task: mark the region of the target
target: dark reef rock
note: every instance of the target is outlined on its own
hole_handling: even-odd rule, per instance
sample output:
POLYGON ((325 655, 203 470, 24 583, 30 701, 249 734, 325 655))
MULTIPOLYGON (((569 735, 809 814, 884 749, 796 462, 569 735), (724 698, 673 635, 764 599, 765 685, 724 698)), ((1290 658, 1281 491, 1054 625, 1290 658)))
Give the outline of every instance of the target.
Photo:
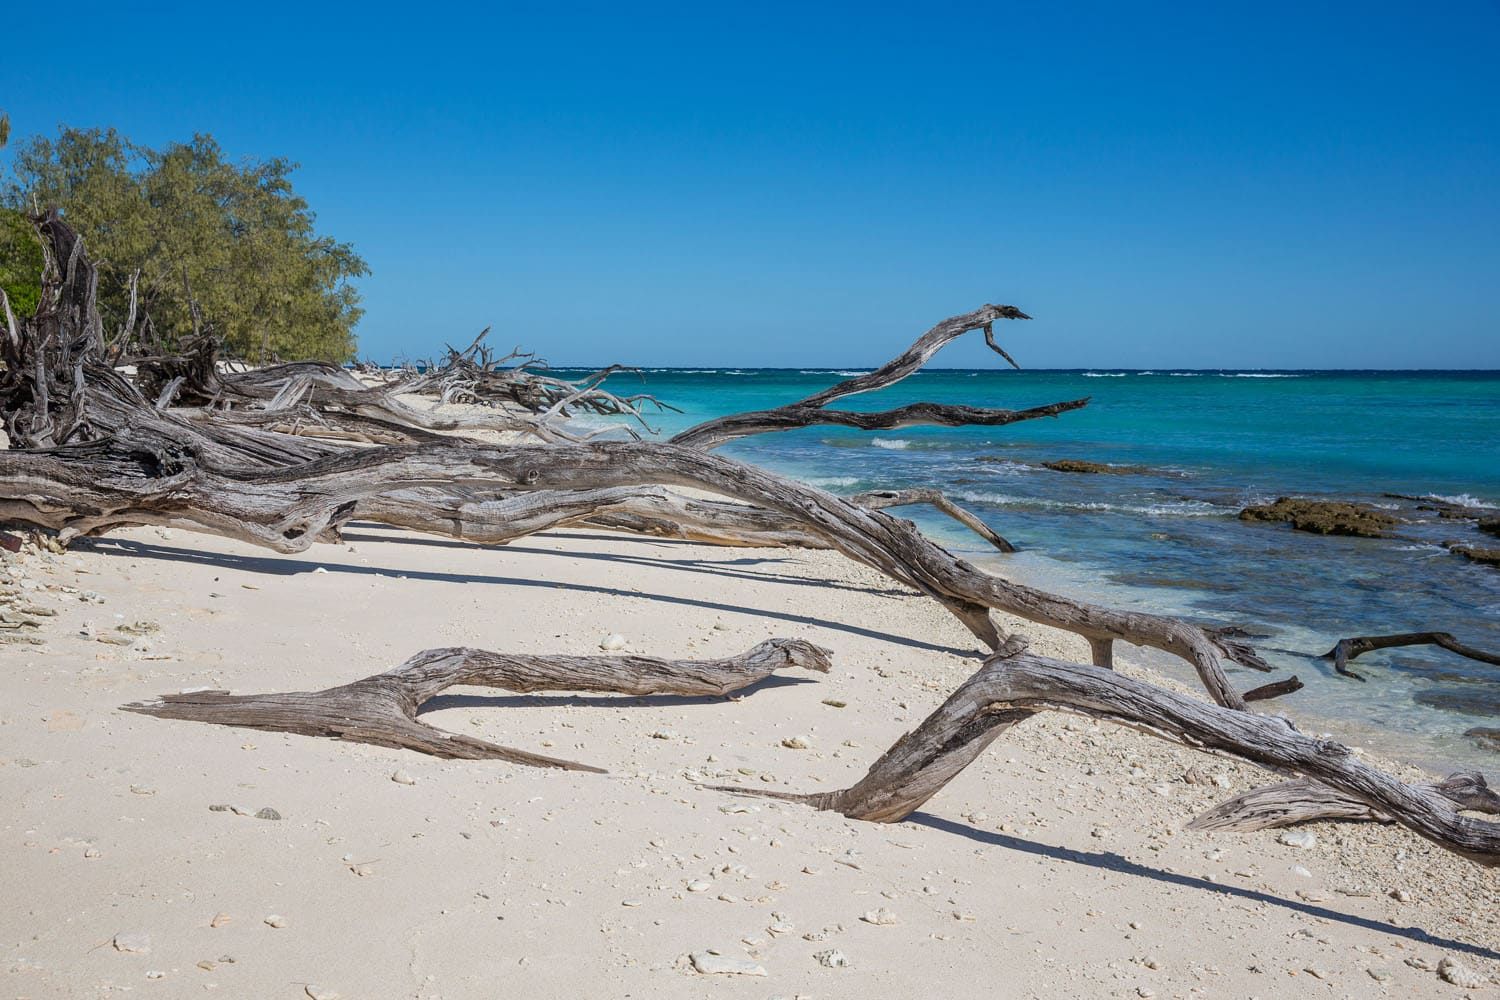
POLYGON ((1241 520, 1256 521, 1289 522, 1293 529, 1321 534, 1375 538, 1386 537, 1390 529, 1402 523, 1400 519, 1387 512, 1362 504, 1340 501, 1330 501, 1282 497, 1272 504, 1246 507, 1238 515, 1241 520))
POLYGON ((1040 464, 1045 468, 1060 472, 1087 474, 1151 474, 1153 470, 1140 466, 1128 466, 1112 465, 1084 460, 1062 459, 1063 460, 1045 461, 1040 464))
POLYGON ((1484 518, 1478 521, 1477 526, 1479 530, 1493 536, 1500 537, 1500 516, 1484 518))
POLYGON ((1455 541, 1445 541, 1444 545, 1450 552, 1464 556, 1472 561, 1482 564, 1500 567, 1500 548, 1484 548, 1455 541))

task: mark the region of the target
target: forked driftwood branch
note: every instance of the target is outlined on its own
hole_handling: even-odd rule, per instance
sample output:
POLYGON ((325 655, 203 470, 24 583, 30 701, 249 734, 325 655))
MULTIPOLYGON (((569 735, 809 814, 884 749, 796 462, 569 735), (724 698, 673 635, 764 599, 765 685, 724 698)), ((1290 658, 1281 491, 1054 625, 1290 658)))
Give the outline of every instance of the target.
POLYGON ((1086 406, 1086 398, 1020 410, 998 409, 920 402, 884 411, 828 410, 828 404, 848 396, 881 390, 920 370, 944 346, 970 331, 984 330, 987 344, 1014 366, 1015 362, 993 339, 993 323, 1000 319, 1030 319, 1025 313, 1010 305, 986 305, 970 313, 946 319, 925 333, 903 354, 875 370, 848 379, 798 401, 773 409, 735 414, 708 420, 673 436, 671 444, 710 450, 738 438, 817 425, 837 425, 866 430, 887 430, 916 425, 965 426, 997 426, 1059 414, 1086 406))
POLYGON ((747 687, 780 670, 795 668, 827 673, 831 664, 830 652, 803 640, 772 638, 737 656, 706 661, 668 660, 635 655, 578 656, 506 654, 470 648, 439 648, 418 653, 391 671, 321 691, 237 695, 222 691, 201 691, 162 695, 158 700, 123 705, 124 710, 158 717, 325 737, 415 751, 443 758, 503 760, 524 765, 602 772, 601 768, 526 752, 429 726, 416 718, 422 705, 453 686, 481 686, 523 693, 544 691, 603 692, 632 696, 658 695, 701 696, 726 695, 747 687))
POLYGON ((1348 668, 1347 663, 1364 653, 1382 649, 1418 645, 1435 645, 1467 658, 1492 665, 1500 665, 1500 656, 1459 642, 1452 634, 1445 632, 1430 631, 1383 635, 1342 638, 1331 650, 1319 658, 1333 661, 1334 668, 1337 673, 1363 681, 1364 677, 1348 668))

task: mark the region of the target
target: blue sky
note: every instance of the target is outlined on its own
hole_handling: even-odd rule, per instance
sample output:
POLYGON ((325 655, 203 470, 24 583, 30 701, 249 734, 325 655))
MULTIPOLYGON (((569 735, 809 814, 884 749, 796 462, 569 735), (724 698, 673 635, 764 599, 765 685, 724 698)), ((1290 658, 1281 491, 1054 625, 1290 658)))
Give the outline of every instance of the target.
MULTIPOLYGON (((882 361, 932 322, 989 301, 1015 303, 1037 318, 1004 330, 1011 351, 1028 367, 1500 367, 1500 4, 1458 0, 1448 3, 1159 4, 791 5, 502 5, 490 10, 364 5, 356 11, 70 4, 67 23, 33 23, 35 4, 7 16, 13 39, 57 38, 58 55, 0 60, 0 98, 18 137, 67 125, 111 125, 149 145, 210 131, 233 155, 291 157, 323 231, 354 243, 370 262, 360 340, 367 357, 420 356, 492 324, 498 343, 534 346, 556 362, 852 366, 882 361)), ((990 364, 980 344, 960 344, 942 356, 948 365, 990 364)))

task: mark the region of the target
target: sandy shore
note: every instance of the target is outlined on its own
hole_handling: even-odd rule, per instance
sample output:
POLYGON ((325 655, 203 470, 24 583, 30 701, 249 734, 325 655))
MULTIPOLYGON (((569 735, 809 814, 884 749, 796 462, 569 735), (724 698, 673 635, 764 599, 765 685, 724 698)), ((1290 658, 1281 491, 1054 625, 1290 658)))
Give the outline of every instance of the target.
MULTIPOLYGON (((1267 779, 1256 771, 1088 721, 1049 715, 1016 728, 912 821, 888 826, 700 789, 699 781, 807 791, 844 785, 976 667, 963 632, 935 606, 828 552, 718 549, 579 531, 557 532, 494 550, 357 525, 343 544, 285 557, 210 538, 144 529, 0 564, 14 600, 57 613, 9 633, 41 639, 0 646, 0 841, 5 997, 187 996, 396 998, 543 997, 1385 997, 1495 995, 1500 988, 1450 986, 1432 970, 1447 955, 1486 979, 1500 971, 1500 879, 1393 827, 1317 825, 1311 847, 1282 844, 1275 833, 1205 836, 1180 829, 1200 809, 1267 779), (519 651, 591 652, 614 631, 636 651, 673 656, 724 656, 772 636, 802 637, 835 650, 833 674, 771 680, 734 699, 632 699, 459 692, 438 702, 431 721, 514 746, 607 767, 608 776, 438 760, 360 745, 141 717, 117 711, 123 702, 205 684, 244 692, 325 687, 384 670, 424 647, 460 644, 519 651), (689 956, 710 951, 765 976, 699 972, 689 956)), ((1027 626, 1041 650, 1086 659, 1078 638, 1027 626)))

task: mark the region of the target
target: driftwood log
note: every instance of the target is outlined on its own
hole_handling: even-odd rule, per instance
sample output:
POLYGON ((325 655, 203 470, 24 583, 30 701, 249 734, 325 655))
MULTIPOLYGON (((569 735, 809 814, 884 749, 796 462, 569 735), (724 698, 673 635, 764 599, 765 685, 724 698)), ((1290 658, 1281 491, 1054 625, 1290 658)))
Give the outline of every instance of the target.
POLYGON ((1039 711, 1062 711, 1122 725, 1199 750, 1231 755, 1278 770, 1299 774, 1366 806, 1368 816, 1387 817, 1426 838, 1486 866, 1500 865, 1500 823, 1467 816, 1464 811, 1500 812, 1500 800, 1476 774, 1456 775, 1438 785, 1408 785, 1366 764, 1346 745, 1302 735, 1287 719, 1215 706, 1103 669, 1024 653, 992 657, 917 728, 903 736, 873 764, 863 779, 844 790, 800 794, 717 785, 725 791, 792 800, 867 821, 894 822, 906 818, 970 764, 1002 732, 1039 711))
MULTIPOLYGON (((1026 318, 1012 306, 988 306, 937 324, 896 361, 782 408, 707 421, 667 442, 586 440, 560 418, 599 386, 588 379, 496 417, 523 416, 527 434, 548 443, 495 446, 455 435, 474 429, 430 420, 394 397, 465 391, 419 373, 372 389, 324 366, 295 366, 260 372, 221 372, 209 351, 192 360, 138 365, 132 380, 107 357, 93 293, 96 278, 80 241, 56 214, 38 221, 48 258, 42 304, 35 317, 20 322, 1 299, 6 328, 0 348, 0 412, 14 449, 0 457, 0 520, 56 530, 62 539, 133 525, 161 524, 233 538, 279 551, 302 551, 358 517, 470 540, 502 541, 562 524, 599 523, 684 537, 799 537, 820 542, 940 602, 996 655, 922 726, 902 739, 851 789, 799 799, 864 819, 891 820, 910 814, 1012 724, 1040 710, 1079 711, 1210 751, 1233 754, 1287 775, 1312 780, 1464 855, 1495 864, 1500 825, 1461 814, 1489 792, 1475 775, 1464 803, 1453 799, 1454 783, 1410 787, 1364 764, 1338 744, 1309 740, 1280 718, 1253 713, 1228 676, 1231 666, 1268 669, 1242 635, 1164 616, 1127 612, 1064 598, 984 572, 932 543, 909 522, 872 507, 903 499, 891 491, 855 502, 709 452, 745 435, 823 424, 879 429, 916 423, 1001 425, 1077 409, 1086 399, 1014 411, 921 403, 875 413, 828 409, 833 400, 887 386, 919 369, 941 346, 974 329, 1010 361, 993 337, 994 320, 1026 318), (1116 640, 1157 647, 1191 662, 1214 705, 1118 676, 1108 669, 1116 640), (1024 636, 1003 636, 989 615, 994 610, 1075 632, 1088 640, 1094 667, 1026 655, 1024 636), (703 490, 721 499, 689 499, 665 487, 703 490)), ((401 670, 323 692, 237 696, 220 693, 170 696, 131 708, 151 714, 361 739, 436 753, 569 765, 433 731, 415 720, 420 702, 450 683, 525 684, 540 671, 552 689, 681 690, 697 666, 661 661, 537 658, 447 650, 420 655, 401 670)), ((760 666, 724 666, 702 682, 717 690, 789 656, 787 645, 749 654, 760 666)), ((492 370, 485 389, 499 400, 516 378, 492 370)), ((1249 692, 1262 697, 1292 689, 1290 679, 1249 692)), ((630 398, 597 405, 632 409, 630 398)))
POLYGON ((1331 660, 1337 673, 1363 681, 1364 677, 1348 668, 1348 662, 1365 653, 1381 649, 1419 645, 1434 645, 1470 659, 1492 665, 1500 665, 1500 654, 1491 653, 1459 642, 1452 634, 1445 632, 1430 631, 1420 632, 1343 638, 1320 659, 1331 660))
POLYGON ((545 691, 592 691, 634 696, 664 694, 686 696, 728 695, 766 678, 778 670, 797 668, 826 673, 830 670, 831 653, 804 640, 772 638, 737 656, 707 661, 673 661, 634 655, 579 656, 506 654, 461 647, 425 650, 391 671, 323 691, 236 695, 223 691, 201 691, 162 695, 158 700, 122 705, 124 710, 153 716, 326 737, 421 752, 442 758, 503 760, 524 765, 602 772, 600 768, 513 749, 427 725, 416 718, 422 704, 453 686, 482 686, 522 693, 545 691))

